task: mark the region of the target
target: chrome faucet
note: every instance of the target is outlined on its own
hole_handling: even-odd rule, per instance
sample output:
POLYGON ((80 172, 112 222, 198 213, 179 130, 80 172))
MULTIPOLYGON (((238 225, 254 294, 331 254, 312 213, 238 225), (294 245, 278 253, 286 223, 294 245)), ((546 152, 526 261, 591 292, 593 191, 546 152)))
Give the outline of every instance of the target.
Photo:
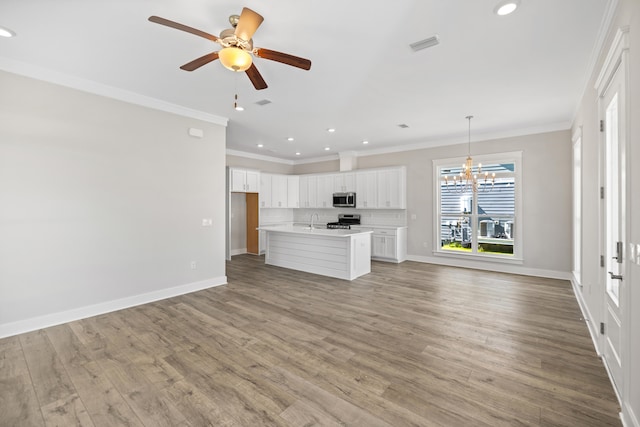
POLYGON ((313 229, 314 227, 314 215, 319 222, 319 217, 318 213, 314 213, 311 215, 310 222, 310 229, 313 229))

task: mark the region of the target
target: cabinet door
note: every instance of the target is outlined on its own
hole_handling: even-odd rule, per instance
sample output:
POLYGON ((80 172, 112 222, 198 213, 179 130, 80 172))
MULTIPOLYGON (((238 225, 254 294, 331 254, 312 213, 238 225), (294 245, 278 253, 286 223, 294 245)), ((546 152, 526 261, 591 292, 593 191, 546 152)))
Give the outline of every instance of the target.
POLYGON ((359 208, 377 208, 377 173, 373 171, 371 172, 360 172, 356 174, 356 206, 359 208))
POLYGON ((310 207, 309 204, 309 176, 299 176, 299 206, 302 208, 306 208, 310 207))
POLYGON ((334 175, 318 175, 317 178, 317 208, 328 208, 333 207, 333 193, 334 175))
POLYGON ((406 190, 405 175, 406 171, 402 168, 395 169, 381 170, 377 172, 377 204, 378 208, 402 209, 406 208, 405 196, 406 190))
POLYGON ((374 234, 373 236, 372 234, 372 241, 371 256, 374 257, 385 257, 385 237, 383 236, 379 236, 374 234))
POLYGON ((254 193, 259 192, 259 172, 255 171, 248 171, 250 170, 246 171, 246 175, 245 186, 246 192, 249 192, 254 193))
POLYGON ((347 172, 333 175, 333 186, 334 192, 356 192, 356 173, 347 172))
POLYGON ((231 192, 246 192, 246 171, 239 169, 230 169, 230 178, 231 182, 230 189, 231 192))
POLYGON ((272 175, 262 173, 264 174, 260 174, 260 189, 259 193, 260 205, 261 208, 272 208, 272 175))
POLYGON ((287 208, 287 175, 272 175, 272 207, 277 208, 287 208))
POLYGON ((384 257, 387 258, 394 259, 394 261, 397 257, 396 244, 396 238, 393 236, 386 236, 384 239, 384 257))
POLYGON ((299 202, 299 176, 287 176, 287 207, 292 208, 296 208, 300 207, 299 202))
POLYGON ((355 192, 356 190, 356 173, 343 173, 342 175, 341 173, 343 184, 343 191, 348 192, 355 192))

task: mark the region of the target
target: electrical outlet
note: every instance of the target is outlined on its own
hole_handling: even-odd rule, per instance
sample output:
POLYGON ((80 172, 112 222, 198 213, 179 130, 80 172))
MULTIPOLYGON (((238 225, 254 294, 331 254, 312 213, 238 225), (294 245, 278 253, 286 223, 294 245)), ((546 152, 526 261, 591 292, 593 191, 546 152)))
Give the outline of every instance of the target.
POLYGON ((212 218, 205 218, 203 219, 202 220, 202 226, 212 226, 212 218))
POLYGON ((417 219, 417 215, 415 214, 411 214, 411 218, 412 220, 416 220, 417 219))
POLYGON ((191 261, 190 266, 191 269, 194 270, 197 268, 197 264, 196 261, 191 261))
POLYGON ((428 243, 427 242, 423 242, 423 246, 424 248, 428 248, 428 243))

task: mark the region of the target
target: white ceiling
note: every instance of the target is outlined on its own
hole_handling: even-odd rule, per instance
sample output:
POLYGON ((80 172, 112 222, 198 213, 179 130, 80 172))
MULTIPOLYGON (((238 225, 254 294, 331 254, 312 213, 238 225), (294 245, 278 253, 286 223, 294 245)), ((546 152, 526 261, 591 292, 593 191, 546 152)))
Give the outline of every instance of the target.
POLYGON ((0 25, 11 29, 18 35, 10 39, 0 38, 0 67, 9 70, 37 70, 40 77, 77 86, 93 81, 104 91, 127 91, 210 115, 228 118, 227 148, 289 160, 320 158, 343 151, 381 150, 409 145, 427 146, 466 142, 466 115, 473 114, 472 140, 486 136, 513 135, 568 128, 582 93, 612 0, 522 0, 518 11, 502 18, 492 12, 499 0, 398 0, 390 1, 350 0, 299 1, 165 0, 1 0, 0 25), (217 60, 191 73, 178 67, 219 47, 204 38, 149 22, 147 18, 154 14, 216 35, 228 26, 228 16, 240 13, 243 5, 252 8, 266 18, 254 36, 254 45, 312 59, 310 72, 259 58, 253 60, 270 88, 257 92, 245 75, 227 71, 217 60), (438 33, 440 45, 414 53, 408 45, 438 33), (232 108, 235 92, 246 111, 238 112, 232 108), (264 98, 273 102, 263 107, 255 104, 264 98))

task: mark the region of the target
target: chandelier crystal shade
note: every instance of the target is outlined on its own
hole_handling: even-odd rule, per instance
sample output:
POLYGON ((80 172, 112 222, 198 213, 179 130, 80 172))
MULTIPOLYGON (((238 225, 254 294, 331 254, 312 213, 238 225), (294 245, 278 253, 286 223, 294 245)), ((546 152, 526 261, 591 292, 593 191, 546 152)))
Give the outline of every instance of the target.
POLYGON ((475 193, 479 191, 490 191, 494 188, 496 173, 482 172, 482 165, 480 162, 477 167, 473 167, 473 161, 470 153, 471 143, 471 120, 474 116, 465 116, 469 123, 468 138, 468 156, 465 162, 462 166, 460 173, 450 177, 446 175, 443 178, 442 183, 445 187, 447 191, 451 192, 462 193, 470 191, 475 193))

